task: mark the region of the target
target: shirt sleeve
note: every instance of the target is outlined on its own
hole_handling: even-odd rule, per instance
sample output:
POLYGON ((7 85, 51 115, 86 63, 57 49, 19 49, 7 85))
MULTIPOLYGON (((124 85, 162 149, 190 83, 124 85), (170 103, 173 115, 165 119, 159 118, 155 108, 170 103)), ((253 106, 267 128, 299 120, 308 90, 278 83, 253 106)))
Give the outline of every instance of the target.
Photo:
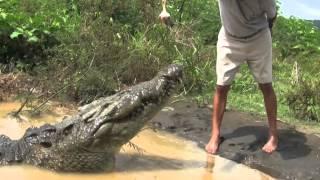
POLYGON ((262 0, 263 8, 266 14, 268 19, 272 19, 275 18, 275 17, 277 13, 276 4, 275 0, 262 0))

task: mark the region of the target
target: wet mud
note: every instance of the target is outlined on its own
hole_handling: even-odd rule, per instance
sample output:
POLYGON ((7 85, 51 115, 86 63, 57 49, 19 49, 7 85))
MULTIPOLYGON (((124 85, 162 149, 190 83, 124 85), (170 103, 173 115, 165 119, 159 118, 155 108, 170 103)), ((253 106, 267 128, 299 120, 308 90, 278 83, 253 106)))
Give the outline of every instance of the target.
MULTIPOLYGON (((319 134, 311 133, 306 133, 298 131, 292 126, 279 121, 279 132, 280 140, 278 150, 270 155, 262 152, 261 148, 267 140, 268 127, 265 117, 254 116, 249 114, 232 111, 226 111, 222 126, 222 135, 225 140, 221 145, 218 155, 235 162, 244 164, 252 168, 259 170, 272 176, 278 179, 299 179, 303 180, 320 179, 320 138, 319 134)), ((154 118, 152 122, 154 126, 165 131, 169 132, 197 143, 198 147, 204 151, 204 147, 209 140, 210 136, 211 119, 212 109, 205 107, 200 108, 196 104, 189 101, 183 101, 174 104, 170 104, 154 118)))

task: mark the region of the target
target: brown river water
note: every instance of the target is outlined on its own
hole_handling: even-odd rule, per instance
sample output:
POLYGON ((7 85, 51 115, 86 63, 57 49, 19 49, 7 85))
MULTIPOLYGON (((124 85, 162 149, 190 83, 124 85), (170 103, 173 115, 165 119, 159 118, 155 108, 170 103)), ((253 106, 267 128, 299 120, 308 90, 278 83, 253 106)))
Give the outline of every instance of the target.
MULTIPOLYGON (((149 130, 145 130, 140 133, 131 141, 143 150, 138 151, 126 144, 117 156, 115 172, 108 173, 86 174, 80 174, 58 173, 34 167, 26 166, 14 166, 0 167, 0 179, 21 180, 78 180, 97 179, 112 180, 117 179, 122 180, 155 180, 159 179, 172 180, 188 179, 215 180, 239 179, 248 180, 262 180, 273 179, 268 176, 258 171, 222 158, 218 157, 209 156, 193 142, 182 139, 168 133, 160 131, 156 132, 149 130)), ((19 139, 24 133, 25 129, 32 125, 39 126, 45 122, 54 123, 61 119, 65 112, 57 110, 53 113, 47 113, 28 121, 32 122, 20 122, 7 116, 8 113, 18 109, 21 105, 18 103, 11 102, 9 103, 0 103, 0 134, 5 134, 13 139, 19 139)))

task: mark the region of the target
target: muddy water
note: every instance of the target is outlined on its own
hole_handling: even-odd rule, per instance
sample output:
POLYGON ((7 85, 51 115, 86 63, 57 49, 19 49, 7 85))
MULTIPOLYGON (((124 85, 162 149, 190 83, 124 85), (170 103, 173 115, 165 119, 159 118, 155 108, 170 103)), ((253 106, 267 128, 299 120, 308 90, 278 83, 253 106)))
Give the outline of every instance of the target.
MULTIPOLYGON (((271 179, 270 177, 257 171, 218 157, 207 156, 205 152, 197 147, 194 143, 176 137, 170 134, 162 132, 155 132, 148 130, 144 130, 131 141, 140 148, 134 148, 129 145, 125 145, 117 156, 116 167, 113 173, 85 174, 75 174, 57 173, 33 167, 25 166, 20 166, 0 167, 0 173, 1 179, 24 180, 35 180, 39 179, 54 180, 58 179, 65 180, 69 180, 104 179, 108 180, 115 179, 136 179, 140 180, 161 179, 173 179, 177 180, 182 179, 220 180, 227 179, 244 179, 248 180, 271 179)), ((19 123, 14 119, 7 117, 7 113, 19 108, 19 103, 0 103, 0 134, 5 134, 14 139, 20 138, 23 134, 26 128, 32 125, 38 126, 46 122, 54 123, 63 117, 63 111, 45 114, 38 118, 33 119, 31 123, 25 122, 19 123)))

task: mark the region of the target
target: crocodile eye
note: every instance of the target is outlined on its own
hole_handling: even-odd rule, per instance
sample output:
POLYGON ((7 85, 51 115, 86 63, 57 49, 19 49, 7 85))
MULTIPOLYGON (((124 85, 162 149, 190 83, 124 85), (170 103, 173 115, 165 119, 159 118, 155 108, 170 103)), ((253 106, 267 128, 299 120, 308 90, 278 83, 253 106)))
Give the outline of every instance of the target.
POLYGON ((41 132, 55 133, 56 131, 56 127, 52 125, 48 124, 46 124, 44 125, 39 128, 41 132))

